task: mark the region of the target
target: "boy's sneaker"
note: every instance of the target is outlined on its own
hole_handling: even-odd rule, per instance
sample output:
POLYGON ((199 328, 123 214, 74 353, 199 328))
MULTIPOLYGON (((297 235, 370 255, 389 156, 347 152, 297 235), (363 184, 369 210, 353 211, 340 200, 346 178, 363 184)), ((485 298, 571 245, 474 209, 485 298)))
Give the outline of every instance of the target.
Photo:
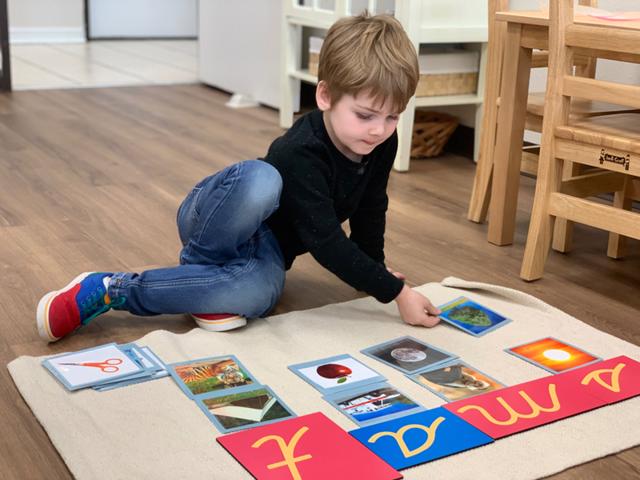
POLYGON ((245 326, 247 322, 245 317, 234 314, 227 313, 219 314, 212 314, 197 313, 189 315, 195 320, 199 327, 205 329, 203 330, 218 332, 232 330, 245 326))
POLYGON ((37 307, 37 326, 40 337, 49 342, 54 342, 86 324, 94 318, 114 307, 124 303, 124 297, 114 304, 107 293, 108 281, 112 274, 101 272, 85 272, 78 276, 62 289, 50 292, 43 296, 37 307))

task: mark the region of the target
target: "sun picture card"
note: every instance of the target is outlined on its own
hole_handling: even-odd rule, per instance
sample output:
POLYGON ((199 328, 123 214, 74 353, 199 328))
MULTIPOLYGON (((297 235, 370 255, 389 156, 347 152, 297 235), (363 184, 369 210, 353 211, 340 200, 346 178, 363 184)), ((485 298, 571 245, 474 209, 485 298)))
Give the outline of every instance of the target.
POLYGON ((349 480, 356 479, 379 480, 399 480, 403 476, 320 412, 283 421, 217 437, 217 441, 257 480, 289 480, 293 479, 316 480, 349 480))
POLYGON ((191 398, 196 398, 197 396, 255 384, 260 384, 233 354, 186 361, 167 365, 167 369, 172 377, 185 394, 191 398))
POLYGON ((493 438, 497 439, 528 430, 601 407, 606 403, 590 393, 580 384, 578 376, 567 374, 552 375, 462 400, 456 401, 442 406, 493 438))
POLYGON ((266 385, 250 385, 245 387, 227 391, 210 393, 196 398, 194 400, 220 432, 225 433, 279 421, 297 415, 266 385))
POLYGON ((462 296, 455 299, 439 307, 441 313, 439 316, 443 321, 468 333, 474 336, 481 336, 486 334, 511 322, 510 319, 466 297, 462 296))
POLYGON ((409 336, 398 338, 361 350, 362 353, 384 363, 405 373, 412 373, 430 367, 449 362, 457 358, 458 356, 409 336))
POLYGON ((41 364, 46 368, 69 390, 73 391, 130 376, 145 371, 135 362, 115 343, 104 345, 74 352, 60 354, 45 359, 41 364))
POLYGON ((486 374, 464 362, 458 360, 438 366, 412 374, 407 376, 412 380, 446 401, 450 402, 497 390, 505 387, 505 385, 486 374))
POLYGON ((601 361, 601 358, 587 352, 577 347, 559 340, 552 337, 548 337, 513 347, 505 349, 506 352, 511 354, 548 371, 554 373, 558 373, 565 372, 578 367, 601 361))
POLYGON ((422 406, 394 387, 387 383, 383 382, 345 391, 341 391, 330 396, 324 396, 325 400, 330 403, 339 411, 359 425, 366 425, 394 418, 424 409, 422 406))
POLYGON ((386 380, 383 376, 350 355, 345 354, 335 356, 288 366, 291 371, 310 384, 319 391, 325 394, 330 394, 339 390, 345 390, 380 382, 386 380))
POLYGON ((446 409, 439 407, 353 430, 349 433, 378 456, 395 468, 399 470, 411 467, 484 445, 492 443, 493 439, 446 409))

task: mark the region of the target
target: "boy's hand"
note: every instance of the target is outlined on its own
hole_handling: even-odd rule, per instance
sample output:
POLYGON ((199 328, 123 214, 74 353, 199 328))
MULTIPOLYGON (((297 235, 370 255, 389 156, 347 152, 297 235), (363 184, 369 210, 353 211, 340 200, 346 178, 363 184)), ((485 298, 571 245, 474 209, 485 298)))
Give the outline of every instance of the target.
POLYGON ((395 300, 398 306, 398 309, 403 320, 407 323, 411 325, 430 327, 437 325, 440 320, 437 315, 441 314, 441 310, 436 307, 424 296, 405 285, 395 300))

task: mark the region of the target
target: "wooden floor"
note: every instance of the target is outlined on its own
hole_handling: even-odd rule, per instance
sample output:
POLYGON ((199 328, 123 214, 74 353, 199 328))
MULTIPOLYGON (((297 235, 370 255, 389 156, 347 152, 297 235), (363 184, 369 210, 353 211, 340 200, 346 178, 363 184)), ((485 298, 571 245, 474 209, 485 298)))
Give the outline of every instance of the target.
MULTIPOLYGON (((234 111, 223 106, 228 96, 207 87, 185 86, 25 92, 0 95, 0 361, 4 365, 19 355, 40 355, 78 349, 112 341, 128 342, 156 329, 184 332, 195 326, 184 316, 133 317, 123 312, 105 314, 77 334, 49 347, 38 339, 34 318, 37 301, 46 291, 63 286, 78 273, 87 270, 126 271, 175 264, 180 246, 174 222, 177 206, 190 187, 201 178, 235 161, 264 155, 271 140, 281 134, 275 111, 263 108, 234 111)), ((392 174, 386 251, 389 264, 416 285, 452 276, 509 286, 530 293, 580 319, 618 337, 640 345, 640 244, 631 241, 628 258, 617 262, 606 258, 606 233, 578 227, 573 252, 567 255, 551 254, 544 279, 529 285, 518 278, 532 195, 532 181, 524 178, 514 246, 501 248, 486 243, 486 226, 467 222, 466 212, 474 170, 471 160, 446 155, 440 158, 412 162, 410 174, 392 174)), ((5 367, 0 370, 0 478, 70 478, 68 470, 16 389, 5 367)), ((321 269, 308 256, 299 259, 288 276, 286 288, 276 314, 356 298, 360 295, 321 269)), ((560 473, 556 479, 640 478, 640 447, 560 473)))

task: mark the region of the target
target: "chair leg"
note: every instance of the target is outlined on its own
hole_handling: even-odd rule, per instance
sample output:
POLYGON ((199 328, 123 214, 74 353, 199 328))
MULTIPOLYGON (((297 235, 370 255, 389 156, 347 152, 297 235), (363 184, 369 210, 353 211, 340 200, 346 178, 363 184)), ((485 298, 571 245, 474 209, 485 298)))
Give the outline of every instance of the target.
MULTIPOLYGON (((626 243, 626 237, 615 233, 609 233, 608 249, 607 254, 610 258, 619 259, 624 256, 626 243)), ((627 210, 632 210, 632 199, 629 195, 630 183, 629 178, 625 178, 625 182, 623 190, 615 192, 614 196, 613 207, 620 208, 627 210)))
MULTIPOLYGON (((557 218, 554 225, 554 230, 552 244, 553 250, 563 253, 568 253, 572 247, 573 233, 574 223, 564 218, 557 218)), ((581 173, 581 166, 575 162, 565 161, 563 165, 562 179, 567 180, 581 173)))

